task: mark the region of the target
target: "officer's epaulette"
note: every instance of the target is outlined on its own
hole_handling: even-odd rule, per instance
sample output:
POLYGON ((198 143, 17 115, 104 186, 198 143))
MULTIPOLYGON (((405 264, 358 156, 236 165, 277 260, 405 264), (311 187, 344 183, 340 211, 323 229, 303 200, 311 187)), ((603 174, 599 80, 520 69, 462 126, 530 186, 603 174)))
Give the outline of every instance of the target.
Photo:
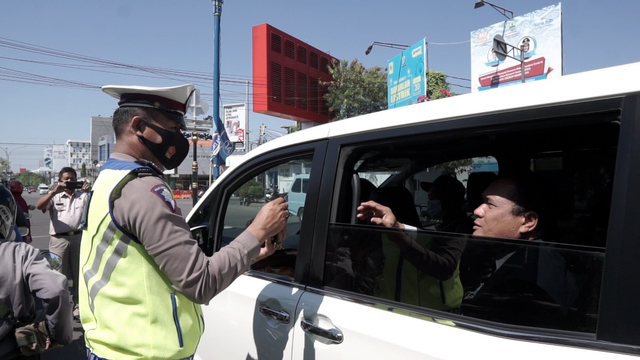
POLYGON ((133 171, 138 177, 151 176, 157 176, 163 173, 162 172, 153 162, 141 159, 139 159, 134 162, 145 167, 142 168, 138 168, 133 171))

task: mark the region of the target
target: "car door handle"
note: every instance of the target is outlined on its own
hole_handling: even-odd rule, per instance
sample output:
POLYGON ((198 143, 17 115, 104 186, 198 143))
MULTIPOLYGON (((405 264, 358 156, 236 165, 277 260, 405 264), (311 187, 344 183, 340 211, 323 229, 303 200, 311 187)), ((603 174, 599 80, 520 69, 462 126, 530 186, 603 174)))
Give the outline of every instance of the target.
POLYGON ((343 334, 339 330, 334 328, 332 329, 324 329, 315 325, 312 323, 303 319, 301 321, 301 326, 304 331, 314 335, 322 337, 327 339, 334 343, 338 344, 342 343, 344 338, 343 334))
POLYGON ((290 321, 290 316, 287 312, 283 311, 279 311, 271 309, 265 306, 260 306, 259 309, 260 313, 261 313, 272 318, 277 320, 287 325, 290 321))

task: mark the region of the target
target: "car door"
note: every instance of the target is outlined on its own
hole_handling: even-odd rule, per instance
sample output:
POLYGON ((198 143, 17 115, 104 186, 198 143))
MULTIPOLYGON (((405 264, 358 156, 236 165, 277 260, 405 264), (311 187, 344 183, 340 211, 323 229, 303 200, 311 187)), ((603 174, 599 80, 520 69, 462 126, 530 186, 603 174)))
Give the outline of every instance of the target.
MULTIPOLYGON (((310 254, 311 238, 303 226, 312 227, 314 219, 305 217, 304 222, 293 216, 288 219, 286 238, 281 249, 271 256, 252 265, 251 270, 237 278, 232 284, 203 307, 205 330, 196 355, 202 359, 220 358, 233 359, 291 359, 293 334, 291 330, 297 318, 296 309, 304 288, 310 254)), ((248 226, 265 202, 265 188, 289 188, 293 179, 300 174, 321 174, 324 151, 324 141, 298 146, 294 146, 259 156, 238 166, 215 184, 214 188, 192 213, 189 222, 193 232, 205 252, 209 254, 228 244, 248 226), (241 200, 248 198, 254 199, 249 203, 241 200), (274 173, 278 175, 267 180, 274 173)), ((313 214, 317 201, 318 191, 313 189, 319 184, 319 178, 312 180, 304 204, 308 214, 313 214)))
MULTIPOLYGON (((618 228, 610 228, 609 215, 623 213, 612 199, 622 199, 625 195, 611 185, 614 177, 623 184, 628 160, 619 151, 621 104, 618 100, 602 100, 541 109, 521 111, 388 129, 331 140, 322 179, 321 198, 328 199, 318 205, 310 277, 297 309, 299 315, 293 328, 293 358, 440 359, 483 358, 503 359, 578 358, 584 359, 629 358, 639 352, 631 331, 621 335, 612 330, 603 331, 599 324, 610 324, 610 311, 622 315, 615 307, 614 295, 602 289, 617 288, 612 279, 605 285, 605 256, 610 259, 609 249, 619 250, 618 228), (554 189, 557 215, 553 235, 541 241, 528 242, 510 239, 474 237, 459 231, 441 231, 420 212, 420 184, 446 172, 466 183, 469 174, 488 158, 496 160, 496 172, 507 173, 527 170, 547 179, 554 189), (413 194, 413 216, 419 216, 421 223, 411 235, 411 247, 402 248, 387 241, 400 230, 390 230, 364 222, 355 217, 357 204, 365 200, 362 182, 365 178, 377 188, 403 188, 413 194), (410 259, 407 251, 449 241, 465 243, 464 251, 451 278, 440 280, 410 259), (536 276, 513 278, 521 287, 508 288, 484 285, 500 279, 496 268, 505 264, 515 269, 531 264, 536 276), (446 283, 455 276, 460 276, 460 301, 450 303, 446 283), (491 262, 476 261, 489 253, 491 262), (526 254, 512 257, 495 254, 526 254), (494 267, 485 272, 487 263, 494 267)), ((617 319, 628 330, 638 327, 619 315, 617 319)), ((627 123, 638 123, 631 101, 627 123)), ((618 261, 606 263, 611 268, 627 263, 617 251, 618 261)), ((630 283, 624 290, 631 293, 633 287, 630 283)), ((470 217, 475 209, 466 209, 470 217)))

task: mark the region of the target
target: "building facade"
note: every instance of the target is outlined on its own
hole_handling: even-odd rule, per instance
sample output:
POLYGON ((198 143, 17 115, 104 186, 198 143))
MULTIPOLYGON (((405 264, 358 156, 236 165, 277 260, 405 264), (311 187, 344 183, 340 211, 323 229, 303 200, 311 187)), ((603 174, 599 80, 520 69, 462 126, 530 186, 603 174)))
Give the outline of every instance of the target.
POLYGON ((66 144, 67 146, 68 162, 68 166, 74 168, 78 173, 79 178, 84 164, 85 169, 85 173, 90 169, 92 165, 91 156, 91 142, 86 140, 68 140, 66 144))

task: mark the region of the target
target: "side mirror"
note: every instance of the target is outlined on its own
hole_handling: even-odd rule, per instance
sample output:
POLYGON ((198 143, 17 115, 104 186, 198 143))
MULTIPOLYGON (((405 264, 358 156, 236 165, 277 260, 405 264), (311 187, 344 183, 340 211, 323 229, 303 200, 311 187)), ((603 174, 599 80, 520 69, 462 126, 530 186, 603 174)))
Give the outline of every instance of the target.
POLYGON ((198 241, 198 244, 200 248, 204 250, 205 245, 206 247, 206 242, 208 239, 208 225, 199 225, 192 228, 191 227, 191 232, 194 239, 198 241))
POLYGON ((58 255, 49 251, 50 250, 41 250, 40 252, 43 257, 48 261, 52 269, 57 270, 59 270, 62 266, 62 258, 58 255))

